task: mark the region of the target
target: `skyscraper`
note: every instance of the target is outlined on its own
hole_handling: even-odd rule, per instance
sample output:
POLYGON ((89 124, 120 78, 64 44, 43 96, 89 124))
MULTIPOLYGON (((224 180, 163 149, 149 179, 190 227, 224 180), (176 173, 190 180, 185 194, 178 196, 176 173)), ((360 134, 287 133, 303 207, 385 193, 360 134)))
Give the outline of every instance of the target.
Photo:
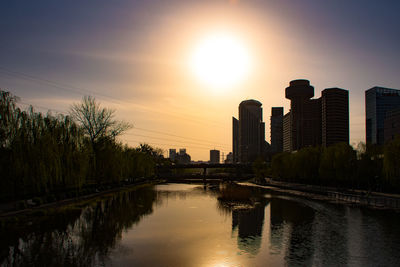
POLYGON ((291 81, 289 87, 286 88, 285 93, 286 98, 291 99, 291 104, 290 115, 284 117, 284 124, 286 128, 284 131, 284 145, 285 151, 294 151, 306 146, 312 146, 321 144, 321 113, 320 109, 321 103, 319 99, 310 100, 310 98, 314 96, 314 87, 310 85, 310 81, 301 79, 291 81))
POLYGON ((384 122, 384 141, 387 142, 393 140, 398 135, 400 135, 400 107, 391 110, 386 113, 386 116, 384 122))
POLYGON ((233 119, 233 149, 235 162, 249 162, 255 160, 259 156, 263 154, 265 146, 265 124, 262 120, 262 104, 256 100, 245 100, 240 103, 239 108, 239 120, 233 119), (234 135, 236 130, 238 134, 234 135), (238 146, 235 148, 235 143, 238 146))
POLYGON ((349 110, 348 91, 343 89, 337 88, 328 88, 323 90, 321 99, 322 103, 322 145, 327 146, 331 145, 335 143, 344 142, 349 143, 349 110))
POLYGON ((210 150, 210 163, 220 163, 220 151, 218 150, 210 150))
POLYGON ((322 141, 322 126, 321 121, 322 123, 321 102, 321 98, 316 99, 311 99, 307 101, 304 110, 304 129, 303 146, 316 146, 321 145, 322 141))
POLYGON ((270 122, 271 140, 271 148, 274 153, 283 151, 283 114, 284 110, 283 107, 272 107, 271 112, 270 122))
POLYGON ((186 148, 181 148, 180 147, 178 155, 177 153, 175 157, 175 158, 179 164, 189 164, 191 162, 191 158, 189 154, 186 153, 186 148))
POLYGON ((288 152, 292 151, 292 127, 292 123, 291 112, 289 112, 283 116, 283 151, 288 152))
POLYGON ((289 112, 283 116, 283 151, 294 151, 309 146, 316 146, 320 145, 327 146, 340 142, 349 142, 349 116, 348 91, 340 88, 328 88, 322 91, 322 97, 315 99, 310 99, 314 94, 314 89, 310 84, 308 80, 295 80, 290 82, 290 86, 286 88, 286 98, 291 99, 291 108, 289 112))
POLYGON ((239 162, 239 122, 236 118, 232 117, 232 143, 233 161, 234 163, 239 162))
POLYGON ((384 122, 387 112, 393 109, 400 107, 400 90, 380 87, 374 87, 365 91, 365 99, 366 121, 366 142, 374 144, 383 145, 385 133, 384 132, 384 122))
POLYGON ((223 162, 228 163, 234 163, 233 158, 233 153, 231 152, 229 152, 226 157, 225 161, 223 162))
POLYGON ((177 156, 176 149, 169 149, 169 157, 173 162, 176 158, 176 154, 177 156))

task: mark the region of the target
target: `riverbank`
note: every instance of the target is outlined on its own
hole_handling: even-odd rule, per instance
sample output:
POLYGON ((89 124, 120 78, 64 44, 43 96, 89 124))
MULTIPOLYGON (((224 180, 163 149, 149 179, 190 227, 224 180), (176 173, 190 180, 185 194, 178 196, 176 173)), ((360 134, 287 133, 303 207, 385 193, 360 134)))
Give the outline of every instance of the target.
POLYGON ((266 178, 264 184, 254 183, 239 183, 245 185, 250 185, 268 189, 277 192, 311 199, 315 200, 326 201, 337 204, 343 204, 355 206, 362 206, 374 209, 386 209, 395 210, 396 212, 400 212, 400 194, 391 194, 378 192, 374 192, 362 190, 355 190, 313 185, 300 184, 277 181, 267 178, 266 178))
POLYGON ((4 203, 0 205, 0 218, 5 218, 14 216, 27 215, 35 213, 42 210, 46 210, 60 207, 74 204, 78 204, 82 202, 91 201, 97 198, 106 196, 106 195, 121 191, 132 190, 146 185, 157 184, 165 181, 164 180, 158 179, 159 180, 143 181, 126 185, 120 186, 106 190, 93 193, 72 198, 69 198, 40 205, 33 206, 23 209, 15 209, 17 202, 4 203))

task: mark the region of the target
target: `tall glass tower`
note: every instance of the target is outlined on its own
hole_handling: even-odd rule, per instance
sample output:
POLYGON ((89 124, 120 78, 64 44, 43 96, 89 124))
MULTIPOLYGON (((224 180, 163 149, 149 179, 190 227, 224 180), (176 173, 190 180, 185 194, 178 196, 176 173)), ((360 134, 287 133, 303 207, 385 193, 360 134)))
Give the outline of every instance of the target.
POLYGON ((253 161, 264 152, 265 140, 265 124, 262 117, 262 105, 258 100, 248 100, 242 101, 239 106, 239 120, 233 118, 233 153, 235 162, 248 162, 253 161))
POLYGON ((381 87, 374 87, 365 91, 365 99, 366 121, 366 142, 368 143, 382 145, 384 144, 384 121, 386 117, 388 111, 392 110, 396 108, 400 107, 400 90, 381 87))

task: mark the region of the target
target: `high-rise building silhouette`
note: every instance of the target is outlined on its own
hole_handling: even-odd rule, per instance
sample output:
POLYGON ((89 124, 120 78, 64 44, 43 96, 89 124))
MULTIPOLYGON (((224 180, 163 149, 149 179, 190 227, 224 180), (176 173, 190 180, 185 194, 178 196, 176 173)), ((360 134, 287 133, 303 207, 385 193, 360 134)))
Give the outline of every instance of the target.
POLYGON ((234 153, 230 152, 226 155, 226 158, 224 162, 227 163, 233 163, 234 162, 233 159, 233 154, 234 153))
POLYGON ((321 98, 315 99, 311 99, 314 95, 314 87, 310 85, 309 81, 301 79, 292 81, 285 91, 286 98, 291 99, 291 108, 289 112, 283 116, 283 151, 294 151, 308 146, 329 145, 341 142, 349 143, 349 118, 348 95, 348 91, 340 88, 328 88, 323 90, 321 98))
POLYGON ((288 151, 292 151, 292 146, 293 148, 292 141, 292 121, 291 112, 289 112, 283 116, 283 151, 290 152, 288 151))
POLYGON ((366 142, 368 143, 382 145, 384 144, 385 135, 384 130, 384 123, 387 113, 392 110, 400 107, 400 90, 381 87, 374 87, 365 91, 365 100, 366 122, 366 142))
POLYGON ((271 149, 273 153, 280 152, 284 151, 283 150, 283 115, 284 111, 283 107, 272 107, 271 110, 270 124, 271 140, 271 149))
POLYGON ((265 207, 268 203, 266 199, 262 198, 254 207, 250 208, 238 208, 232 209, 232 231, 235 231, 237 228, 238 233, 237 238, 238 248, 242 251, 255 255, 259 252, 261 245, 262 236, 265 217, 265 207))
POLYGON ((400 107, 391 110, 386 113, 386 116, 384 122, 384 141, 387 142, 393 140, 396 136, 400 135, 400 107))
POLYGON ((310 85, 309 81, 301 79, 299 80, 294 80, 290 82, 290 86, 285 89, 285 97, 291 100, 291 104, 290 115, 285 116, 284 120, 284 124, 286 127, 284 130, 284 151, 294 151, 306 146, 321 145, 321 122, 320 99, 315 99, 311 100, 310 98, 314 96, 314 87, 310 85))
POLYGON ((262 104, 256 100, 245 100, 240 103, 239 108, 239 120, 233 118, 233 150, 235 162, 249 162, 255 160, 257 157, 262 155, 266 147, 265 136, 265 124, 262 120, 262 104))
POLYGON ((303 146, 314 146, 321 145, 322 141, 321 135, 322 133, 322 123, 321 102, 321 98, 316 99, 311 99, 306 103, 304 111, 304 131, 303 146))
POLYGON ((180 150, 179 148, 179 153, 176 152, 176 149, 169 149, 169 157, 172 161, 176 161, 180 164, 187 164, 191 162, 191 158, 189 154, 186 153, 186 149, 185 148, 181 148, 180 150))
POLYGON ((220 151, 218 150, 210 150, 210 163, 220 163, 220 151))
POLYGON ((329 88, 322 91, 322 95, 321 99, 322 105, 322 146, 328 146, 336 143, 343 142, 349 143, 349 112, 348 91, 343 89, 337 88, 329 88))
POLYGON ((169 157, 173 162, 176 158, 176 154, 177 156, 176 149, 169 149, 169 157))
POLYGON ((239 162, 239 121, 234 117, 232 117, 232 145, 233 161, 234 163, 239 162))

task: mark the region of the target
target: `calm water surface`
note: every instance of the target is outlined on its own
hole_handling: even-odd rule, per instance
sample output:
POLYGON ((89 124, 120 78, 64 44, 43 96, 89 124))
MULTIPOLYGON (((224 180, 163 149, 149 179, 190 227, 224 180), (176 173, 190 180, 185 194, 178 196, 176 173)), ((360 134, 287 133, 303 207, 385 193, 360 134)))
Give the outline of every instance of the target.
POLYGON ((233 185, 207 186, 176 184, 160 185, 143 187, 130 192, 118 193, 78 208, 60 210, 54 214, 21 220, 10 228, 2 230, 0 244, 0 261, 3 266, 166 266, 400 266, 400 214, 387 211, 375 211, 306 200, 272 193, 267 190, 253 187, 233 185))

